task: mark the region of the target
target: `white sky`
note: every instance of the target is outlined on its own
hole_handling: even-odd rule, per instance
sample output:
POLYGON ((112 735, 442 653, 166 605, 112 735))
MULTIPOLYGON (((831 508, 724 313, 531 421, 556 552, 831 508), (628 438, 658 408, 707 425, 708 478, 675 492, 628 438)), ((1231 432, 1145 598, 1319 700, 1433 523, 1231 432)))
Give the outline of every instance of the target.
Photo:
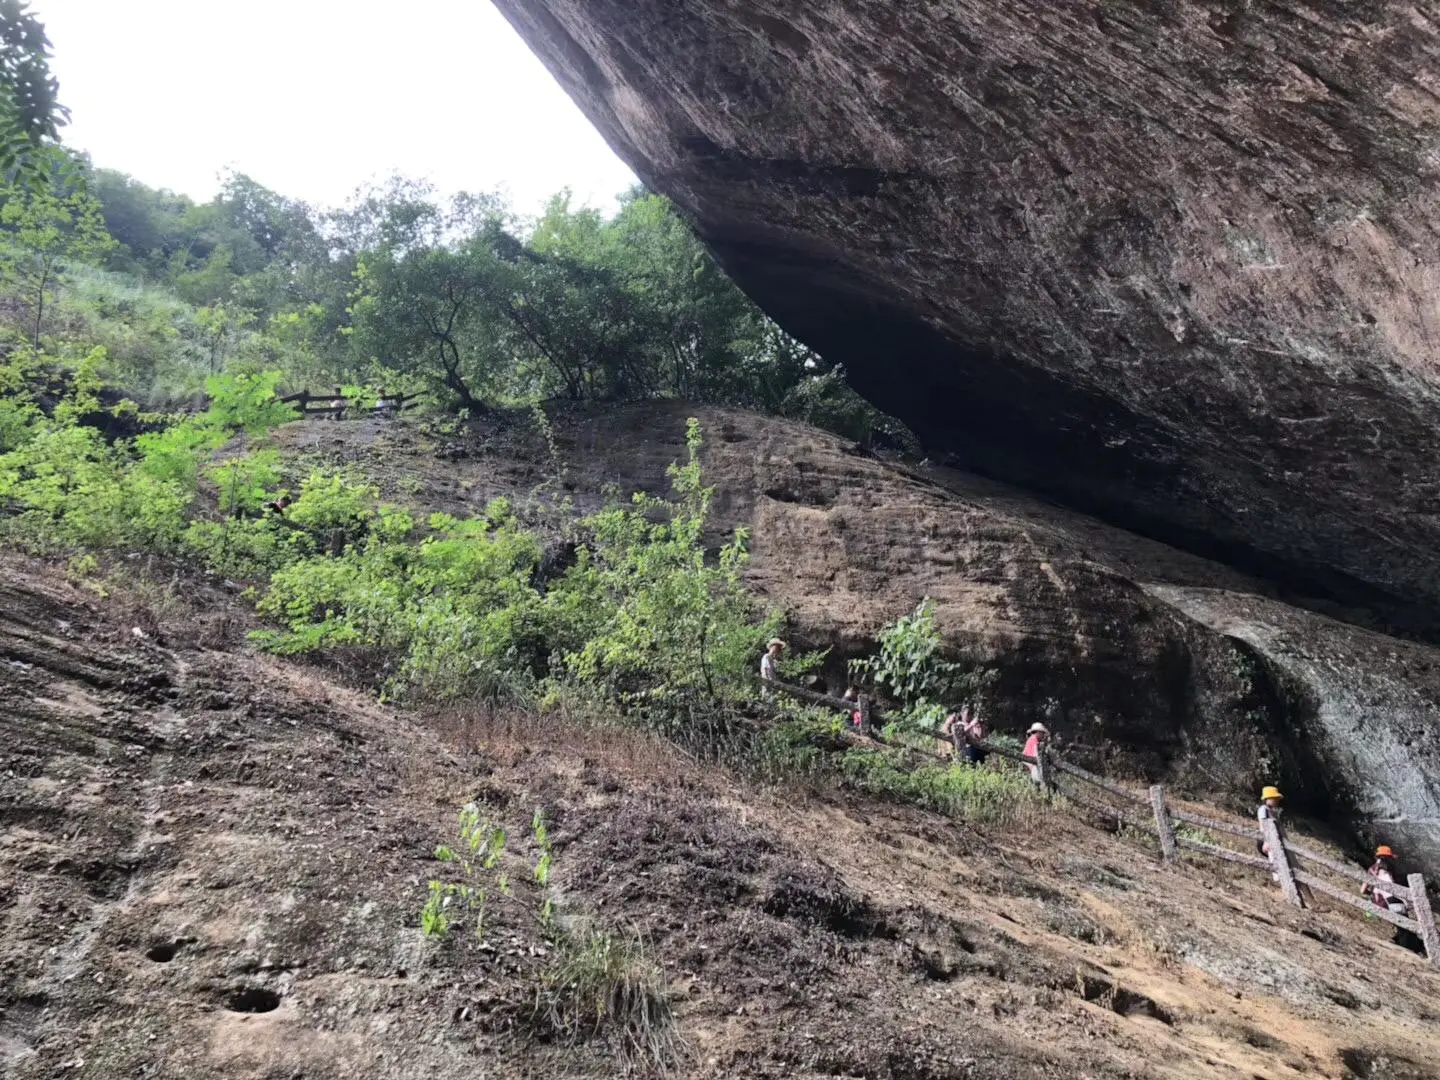
POLYGON ((603 207, 635 180, 488 0, 230 0, 31 0, 54 45, 53 68, 73 121, 61 134, 68 146, 89 151, 96 165, 119 169, 146 183, 206 200, 216 192, 219 172, 230 166, 284 195, 324 205, 340 204, 356 187, 395 172, 430 180, 445 192, 506 190, 522 213, 533 211, 552 193, 569 186, 580 201, 603 207))

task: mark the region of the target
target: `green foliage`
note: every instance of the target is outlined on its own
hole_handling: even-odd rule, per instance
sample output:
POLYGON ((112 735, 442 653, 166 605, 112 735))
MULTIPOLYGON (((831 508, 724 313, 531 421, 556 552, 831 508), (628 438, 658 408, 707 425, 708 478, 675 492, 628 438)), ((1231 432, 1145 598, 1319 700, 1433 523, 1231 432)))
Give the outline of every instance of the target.
POLYGON ((669 469, 675 499, 668 501, 637 494, 629 506, 603 511, 582 523, 590 537, 574 565, 548 599, 550 612, 559 614, 564 668, 584 685, 596 688, 656 723, 671 726, 687 718, 698 703, 705 708, 728 696, 750 695, 745 681, 763 642, 776 629, 776 619, 757 620, 740 575, 748 558, 745 530, 738 530, 713 562, 707 558, 703 537, 714 489, 704 485, 699 460, 702 433, 693 418, 687 426, 687 462, 669 469))
POLYGON ((837 367, 826 372, 807 376, 794 384, 780 404, 778 412, 853 440, 868 448, 882 445, 918 457, 923 450, 919 440, 906 425, 878 409, 859 394, 845 380, 843 371, 837 367))
POLYGON ((45 150, 57 136, 59 127, 68 121, 68 111, 58 102, 58 83, 49 70, 50 44, 43 27, 24 0, 0 0, 0 176, 7 182, 33 191, 49 187, 54 179, 51 169, 55 159, 45 150))
POLYGON ((105 230, 98 202, 83 189, 57 191, 43 187, 11 189, 0 194, 0 284, 23 306, 25 334, 33 348, 39 351, 47 314, 71 264, 98 261, 115 243, 105 230))
MULTIPOLYGON (((221 376, 211 381, 212 403, 208 411, 168 422, 131 440, 107 442, 100 429, 86 423, 91 416, 134 413, 130 402, 105 409, 97 395, 104 356, 97 350, 77 362, 64 393, 47 414, 34 397, 37 366, 22 353, 0 369, 0 385, 9 386, 0 415, 4 452, 0 454, 0 533, 30 551, 56 551, 77 547, 99 550, 139 547, 168 552, 197 549, 190 519, 198 489, 201 465, 238 430, 258 433, 274 420, 274 376, 221 376)), ((243 465, 219 466, 220 475, 239 475, 243 465)), ((244 497, 254 499, 259 481, 253 477, 244 497)), ((265 476, 264 458, 255 466, 265 476)))
POLYGON ((349 338, 352 347, 373 366, 431 381, 473 412, 483 401, 526 401, 557 396, 595 401, 672 395, 773 408, 817 360, 768 320, 729 282, 661 197, 636 193, 625 200, 618 215, 609 221, 593 210, 572 210, 567 196, 558 196, 534 224, 520 220, 493 197, 461 196, 442 206, 421 186, 399 183, 369 199, 351 220, 357 252, 349 338))
POLYGON ((66 391, 47 416, 33 396, 34 370, 23 353, 5 367, 4 381, 12 387, 4 410, 7 450, 0 454, 0 505, 8 512, 0 521, 0 534, 25 550, 55 552, 75 547, 101 549, 132 545, 166 547, 174 542, 182 529, 191 491, 151 464, 144 446, 137 460, 125 443, 108 444, 100 431, 79 421, 100 410, 94 371, 104 358, 95 354, 81 360, 66 391))
POLYGON ((507 874, 499 867, 508 841, 506 830, 500 825, 482 817, 478 805, 471 803, 462 808, 459 815, 458 846, 454 848, 444 845, 438 846, 433 854, 439 862, 452 865, 458 876, 450 882, 431 880, 428 884, 426 901, 420 913, 421 931, 428 937, 445 938, 453 926, 472 922, 477 943, 484 941, 486 904, 493 894, 508 897, 513 895, 507 874))
POLYGON ((521 528, 503 499, 490 504, 483 518, 461 521, 445 515, 432 515, 422 535, 407 512, 379 504, 375 488, 318 471, 307 478, 286 517, 304 534, 314 553, 274 572, 259 610, 281 621, 286 631, 257 633, 258 643, 284 654, 349 644, 380 649, 401 657, 390 686, 394 693, 413 686, 438 697, 471 694, 495 696, 522 694, 540 659, 533 640, 539 629, 541 598, 530 581, 540 557, 539 543, 521 528))
POLYGON ((1010 823, 1037 812, 1045 805, 1044 797, 1023 773, 1015 769, 926 764, 909 768, 900 751, 849 750, 840 761, 840 771, 847 781, 859 790, 900 801, 912 803, 967 820, 994 823, 1010 823))
POLYGON ((148 407, 179 400, 221 371, 283 370, 289 387, 315 390, 337 383, 374 385, 387 391, 429 388, 431 399, 478 415, 489 407, 550 399, 609 400, 678 397, 792 413, 851 433, 868 444, 882 438, 913 449, 913 436, 863 403, 823 361, 772 323, 729 281, 664 198, 636 190, 610 218, 558 195, 537 219, 521 218, 497 196, 465 194, 443 201, 424 185, 398 179, 364 194, 344 210, 324 213, 271 191, 242 174, 230 175, 214 200, 201 204, 80 160, 84 187, 45 185, 12 190, 2 197, 10 274, 0 291, 16 302, 0 306, 0 323, 36 345, 105 346, 111 377, 148 407))
POLYGON ((406 512, 382 505, 374 488, 333 473, 316 472, 306 479, 286 518, 310 552, 275 570, 259 609, 285 627, 255 635, 263 646, 286 654, 345 645, 379 649, 401 657, 389 690, 417 689, 434 696, 475 695, 526 699, 544 678, 567 678, 653 724, 673 726, 698 710, 750 694, 746 677, 775 621, 756 618, 740 576, 746 558, 743 533, 733 538, 714 559, 708 558, 703 535, 713 490, 704 485, 699 463, 700 431, 690 422, 688 462, 672 467, 673 500, 644 496, 586 519, 577 526, 585 538, 570 569, 544 589, 535 579, 543 549, 503 499, 491 503, 481 517, 463 520, 437 513, 419 528, 406 512))
POLYGON ((976 669, 945 659, 942 654, 943 643, 934 619, 934 603, 926 597, 910 615, 900 617, 882 629, 878 637, 879 655, 851 661, 851 677, 858 681, 869 680, 901 705, 895 720, 899 725, 924 732, 932 731, 957 699, 980 697, 998 680, 998 673, 989 669, 976 669))

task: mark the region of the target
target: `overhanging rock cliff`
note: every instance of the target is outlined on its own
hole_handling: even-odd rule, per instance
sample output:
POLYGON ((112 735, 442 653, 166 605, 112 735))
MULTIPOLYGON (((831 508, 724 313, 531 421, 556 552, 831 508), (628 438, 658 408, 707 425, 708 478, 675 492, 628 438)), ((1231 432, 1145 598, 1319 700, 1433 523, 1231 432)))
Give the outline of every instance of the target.
POLYGON ((789 330, 848 367, 856 387, 962 463, 1287 584, 1303 594, 1373 611, 1384 621, 1427 636, 1440 636, 1440 403, 1432 336, 1440 326, 1436 180, 1440 170, 1440 29, 1419 6, 1375 0, 1298 0, 1294 3, 1085 0, 814 0, 495 0, 643 180, 675 199, 743 287, 789 330))

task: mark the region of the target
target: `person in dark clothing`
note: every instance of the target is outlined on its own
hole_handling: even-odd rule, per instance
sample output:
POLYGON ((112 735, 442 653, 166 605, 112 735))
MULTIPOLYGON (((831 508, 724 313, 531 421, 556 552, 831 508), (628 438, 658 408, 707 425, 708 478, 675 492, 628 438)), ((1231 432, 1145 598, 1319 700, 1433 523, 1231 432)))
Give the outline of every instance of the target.
POLYGON ((983 765, 987 759, 989 752, 984 745, 988 735, 988 726, 977 710, 967 705, 961 715, 961 728, 964 744, 962 756, 967 763, 975 767, 983 765))

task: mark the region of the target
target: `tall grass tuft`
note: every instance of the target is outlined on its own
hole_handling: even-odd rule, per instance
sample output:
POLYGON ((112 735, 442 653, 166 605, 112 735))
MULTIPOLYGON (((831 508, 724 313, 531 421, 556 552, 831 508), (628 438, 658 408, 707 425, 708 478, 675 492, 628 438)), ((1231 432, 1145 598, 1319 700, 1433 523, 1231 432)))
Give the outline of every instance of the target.
POLYGON ((598 1037, 612 1039, 620 1055, 638 1064, 650 1065, 663 1072, 679 1061, 683 1048, 661 969, 649 959, 640 940, 586 925, 555 936, 555 960, 546 970, 537 992, 534 1018, 538 1026, 572 1042, 598 1037))

